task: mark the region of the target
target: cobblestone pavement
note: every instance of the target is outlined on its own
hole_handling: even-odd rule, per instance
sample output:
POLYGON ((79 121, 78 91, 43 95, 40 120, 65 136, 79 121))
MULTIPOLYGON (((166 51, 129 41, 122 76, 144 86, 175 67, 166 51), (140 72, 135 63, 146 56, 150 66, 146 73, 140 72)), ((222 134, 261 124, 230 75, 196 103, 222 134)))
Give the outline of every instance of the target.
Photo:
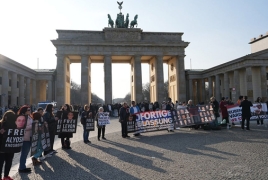
MULTIPOLYGON (((121 125, 118 121, 118 118, 112 117, 111 120, 111 124, 106 126, 106 134, 119 131, 121 130, 121 125)), ((73 138, 71 139, 71 143, 76 143, 74 142, 82 141, 83 137, 83 127, 80 122, 80 117, 78 120, 77 132, 73 134, 73 138)), ((11 176, 15 175, 18 171, 20 155, 20 153, 16 153, 14 156, 13 163, 11 164, 13 164, 12 168, 10 172, 10 176, 11 176)), ((54 149, 58 149, 61 148, 61 142, 60 137, 59 139, 57 135, 55 136, 54 149)), ((91 131, 89 137, 97 137, 97 130, 95 127, 95 131, 91 131)), ((27 158, 26 165, 30 165, 32 163, 31 158, 27 158)), ((29 157, 30 157, 30 152, 28 156, 29 157)))
POLYGON ((23 179, 23 180, 44 179, 81 179, 93 180, 97 179, 120 180, 155 179, 159 180, 168 179, 206 180, 233 179, 252 179, 265 180, 268 176, 268 143, 267 134, 268 130, 263 126, 252 125, 251 131, 243 131, 239 128, 226 129, 215 131, 196 130, 185 128, 172 132, 162 131, 146 133, 138 137, 122 138, 120 132, 115 132, 107 135, 107 140, 103 140, 99 141, 95 138, 91 138, 92 144, 88 145, 80 141, 72 144, 72 150, 63 150, 59 149, 57 154, 52 157, 45 160, 41 166, 32 167, 32 174, 17 174, 13 176, 16 180, 23 179))

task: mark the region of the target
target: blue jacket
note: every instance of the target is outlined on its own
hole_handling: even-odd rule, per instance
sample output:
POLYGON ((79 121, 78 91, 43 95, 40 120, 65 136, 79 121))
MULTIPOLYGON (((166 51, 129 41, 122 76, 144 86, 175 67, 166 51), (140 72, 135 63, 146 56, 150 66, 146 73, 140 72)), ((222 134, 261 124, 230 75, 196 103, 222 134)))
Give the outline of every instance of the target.
MULTIPOLYGON (((130 107, 130 113, 131 115, 134 114, 134 108, 132 107, 130 107)), ((135 107, 137 108, 138 112, 140 112, 140 110, 139 106, 136 105, 135 107)))

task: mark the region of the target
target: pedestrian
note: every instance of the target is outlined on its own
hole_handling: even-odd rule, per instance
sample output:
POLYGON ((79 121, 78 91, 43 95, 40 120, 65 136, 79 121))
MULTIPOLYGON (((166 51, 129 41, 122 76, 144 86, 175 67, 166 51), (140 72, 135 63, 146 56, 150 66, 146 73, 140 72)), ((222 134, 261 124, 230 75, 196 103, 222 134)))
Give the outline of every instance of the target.
POLYGON ((19 109, 19 110, 17 114, 20 115, 25 116, 27 120, 27 123, 26 128, 24 132, 24 136, 23 143, 21 151, 20 160, 19 170, 17 170, 21 173, 26 173, 31 172, 31 168, 26 168, 26 160, 28 155, 30 151, 31 146, 32 134, 32 124, 33 122, 31 114, 31 109, 29 106, 25 105, 19 109))
MULTIPOLYGON (((2 146, 0 146, 0 171, 1 175, 0 178, 1 180, 13 180, 9 175, 10 170, 11 168, 14 155, 14 153, 6 152, 5 153, 2 149, 2 146), (4 171, 4 175, 3 179, 2 178, 2 171, 4 163, 5 163, 4 171)), ((3 134, 4 134, 6 130, 5 129, 5 124, 16 116, 14 112, 12 111, 8 111, 4 113, 3 117, 0 121, 0 144, 2 144, 3 138, 3 134)))
MULTIPOLYGON (((73 136, 73 133, 65 132, 61 132, 63 133, 59 133, 58 137, 61 138, 62 149, 71 149, 70 144, 70 138, 74 137, 73 136)), ((72 120, 73 118, 73 112, 71 112, 71 108, 69 104, 64 104, 61 110, 62 111, 61 118, 59 118, 63 121, 67 119, 72 120)))
POLYGON ((243 131, 244 129, 244 124, 246 119, 247 121, 247 126, 246 130, 250 130, 250 129, 249 125, 250 127, 249 120, 250 122, 251 112, 250 107, 253 106, 251 102, 252 101, 248 101, 248 97, 246 96, 244 96, 244 100, 241 102, 240 107, 242 107, 242 120, 241 127, 243 131))
POLYGON ((49 133, 50 139, 50 148, 51 146, 50 150, 48 150, 44 151, 44 155, 47 157, 51 157, 52 154, 57 152, 57 151, 53 149, 55 137, 56 132, 56 128, 58 119, 58 117, 55 117, 53 113, 53 111, 54 109, 52 104, 47 104, 46 108, 45 109, 45 113, 43 115, 43 120, 47 122, 48 124, 49 133))
POLYGON ((103 107, 100 107, 98 110, 97 115, 96 113, 95 120, 97 121, 98 135, 98 141, 100 141, 100 137, 102 134, 102 139, 105 140, 106 140, 105 135, 105 125, 99 125, 98 122, 98 117, 99 119, 101 112, 102 114, 104 110, 103 107))
POLYGON ((220 107, 223 121, 225 118, 227 126, 229 126, 229 117, 227 109, 227 105, 228 105, 225 97, 223 97, 221 98, 220 107))
POLYGON ((120 108, 119 117, 120 115, 121 130, 122 136, 123 138, 130 137, 129 135, 128 137, 127 127, 127 123, 130 115, 129 108, 126 102, 124 102, 122 107, 120 108))
POLYGON ((81 123, 83 126, 83 139, 84 143, 91 143, 91 141, 89 141, 89 135, 90 131, 86 130, 86 123, 87 119, 93 119, 93 115, 92 110, 91 110, 89 105, 85 104, 87 105, 84 105, 84 110, 81 115, 81 123))
POLYGON ((32 116, 33 116, 33 119, 34 125, 37 125, 36 129, 34 130, 37 131, 38 135, 37 145, 36 152, 33 156, 32 158, 32 162, 34 166, 42 164, 42 163, 39 159, 40 155, 41 156, 43 152, 42 141, 41 143, 42 138, 41 136, 43 133, 44 129, 42 129, 42 127, 44 123, 42 116, 39 112, 34 112, 32 116))
POLYGON ((261 97, 258 97, 256 101, 257 105, 257 107, 259 111, 257 111, 257 118, 258 116, 257 122, 257 126, 260 126, 260 121, 261 123, 262 126, 263 124, 263 118, 260 118, 261 108, 262 110, 261 106, 262 108, 262 103, 261 105, 262 101, 261 97))
POLYGON ((218 121, 217 118, 220 117, 219 112, 219 104, 217 100, 216 101, 215 97, 211 97, 210 100, 211 101, 210 104, 212 105, 213 111, 215 118, 215 125, 217 126, 218 125, 218 121))
MULTIPOLYGON (((131 108, 130 106, 129 113, 131 117, 132 115, 132 119, 134 122, 134 127, 136 127, 136 114, 140 112, 141 112, 139 108, 140 107, 136 105, 135 101, 132 101, 131 108)), ((138 132, 139 127, 138 126, 137 132, 134 133, 134 136, 139 136, 141 135, 139 131, 138 132)), ((128 137, 128 135, 125 136, 128 137)))

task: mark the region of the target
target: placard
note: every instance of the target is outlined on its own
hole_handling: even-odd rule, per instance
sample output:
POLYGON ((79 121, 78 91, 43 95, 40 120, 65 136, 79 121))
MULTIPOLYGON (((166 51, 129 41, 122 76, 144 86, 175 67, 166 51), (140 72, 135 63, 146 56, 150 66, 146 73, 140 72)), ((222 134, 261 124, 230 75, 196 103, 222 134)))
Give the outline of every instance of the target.
POLYGON ((95 129, 94 123, 95 125, 95 123, 93 118, 88 118, 90 119, 86 119, 86 131, 94 131, 95 129))
POLYGON ((21 146, 22 148, 24 138, 24 134, 27 123, 27 116, 21 115, 17 116, 13 111, 7 111, 6 114, 7 120, 4 122, 3 123, 2 127, 5 131, 3 135, 1 147, 1 152, 17 153, 21 151, 21 146))
POLYGON ((97 114, 99 115, 98 120, 98 125, 100 126, 110 124, 110 121, 109 112, 105 112, 97 114))
POLYGON ((161 130, 174 130, 173 118, 172 115, 171 111, 163 110, 159 110, 161 111, 157 111, 141 112, 136 114, 136 119, 137 131, 142 132, 147 132, 161 130))

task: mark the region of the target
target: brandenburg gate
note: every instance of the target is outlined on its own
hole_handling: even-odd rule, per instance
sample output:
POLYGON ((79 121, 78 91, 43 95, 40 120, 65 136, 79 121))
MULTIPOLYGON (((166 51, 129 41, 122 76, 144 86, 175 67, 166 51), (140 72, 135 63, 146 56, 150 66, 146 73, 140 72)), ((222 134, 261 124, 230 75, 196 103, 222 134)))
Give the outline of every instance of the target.
MULTIPOLYGON (((124 22, 124 16, 121 12, 122 2, 119 7, 121 8, 116 20, 115 25, 108 14, 110 27, 105 28, 101 31, 57 30, 58 38, 52 42, 56 48, 57 63, 56 74, 56 96, 58 104, 70 103, 70 63, 81 63, 81 94, 82 96, 81 103, 86 104, 91 102, 91 77, 99 74, 91 74, 91 63, 104 63, 105 104, 112 104, 112 63, 129 63, 131 66, 130 76, 131 80, 131 99, 137 102, 143 101, 142 96, 142 72, 141 63, 148 63, 150 66, 150 94, 151 102, 162 101, 165 99, 163 91, 164 83, 163 63, 168 63, 169 95, 173 101, 177 100, 186 101, 186 83, 184 62, 185 50, 189 43, 182 40, 183 33, 157 32, 143 32, 142 29, 134 27, 137 15, 128 27, 128 16, 124 22)), ((117 88, 124 88, 122 86, 117 88)))

